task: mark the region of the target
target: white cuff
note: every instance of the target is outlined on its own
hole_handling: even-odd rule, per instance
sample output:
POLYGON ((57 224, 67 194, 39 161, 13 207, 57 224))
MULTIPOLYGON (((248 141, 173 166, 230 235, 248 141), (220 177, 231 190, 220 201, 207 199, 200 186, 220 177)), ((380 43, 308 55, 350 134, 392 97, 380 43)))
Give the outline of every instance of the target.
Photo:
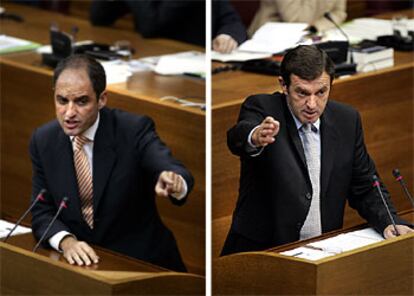
POLYGON ((49 239, 49 243, 52 248, 59 252, 63 252, 62 251, 59 247, 60 244, 64 237, 68 236, 72 236, 74 235, 66 231, 61 231, 57 233, 49 239))
POLYGON ((183 183, 183 191, 180 193, 172 193, 171 196, 178 200, 180 200, 184 198, 187 194, 188 188, 187 184, 184 178, 180 175, 179 176, 181 179, 183 183))
POLYGON ((250 154, 251 157, 255 157, 260 155, 264 149, 264 147, 259 147, 261 148, 256 147, 252 142, 252 136, 255 130, 261 126, 259 125, 252 129, 248 136, 247 142, 249 146, 248 148, 247 146, 247 152, 252 154, 250 154))

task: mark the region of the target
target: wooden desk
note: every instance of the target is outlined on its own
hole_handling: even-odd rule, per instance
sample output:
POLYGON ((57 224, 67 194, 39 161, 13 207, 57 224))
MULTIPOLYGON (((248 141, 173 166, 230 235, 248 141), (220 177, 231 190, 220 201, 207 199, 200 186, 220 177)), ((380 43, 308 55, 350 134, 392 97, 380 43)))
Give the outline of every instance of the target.
MULTIPOLYGON (((182 161, 195 177, 195 187, 186 204, 182 207, 173 206, 167 199, 157 199, 158 207, 163 220, 175 235, 186 265, 191 272, 204 273, 205 217, 205 119, 204 111, 193 108, 183 107, 175 103, 158 100, 164 96, 189 97, 203 102, 206 94, 204 81, 192 78, 160 76, 150 72, 142 72, 131 77, 127 82, 108 86, 109 96, 109 107, 118 108, 134 113, 150 115, 155 121, 159 135, 171 149, 175 157, 182 161)), ((28 153, 28 146, 31 133, 37 127, 54 118, 52 83, 52 70, 41 65, 40 55, 30 52, 0 56, 1 104, 1 211, 3 217, 19 217, 28 204, 31 188, 31 164, 28 153)), ((114 29, 93 27, 86 21, 24 6, 5 4, 6 11, 24 16, 25 22, 19 23, 8 20, 0 20, 0 33, 19 37, 45 44, 49 43, 49 26, 53 21, 58 23, 60 29, 69 32, 73 24, 79 28, 78 40, 92 39, 97 42, 112 44, 117 40, 129 40, 136 51, 134 58, 171 53, 188 50, 203 50, 201 48, 174 41, 159 39, 144 39, 134 32, 127 32, 114 29)))
MULTIPOLYGON (((395 168, 399 168, 413 193, 414 189, 414 157, 413 153, 414 133, 414 123, 413 119, 414 109, 413 85, 414 77, 414 56, 412 52, 395 52, 395 66, 378 71, 355 75, 351 77, 335 80, 330 97, 335 100, 349 104, 356 108, 361 113, 365 135, 365 142, 380 174, 393 197, 393 201, 398 211, 410 208, 410 202, 400 194, 401 189, 392 176, 391 171, 395 168)), ((272 93, 280 90, 276 77, 238 71, 215 74, 212 78, 212 194, 213 211, 212 216, 213 257, 218 256, 230 226, 232 213, 235 207, 238 194, 240 167, 239 159, 230 153, 226 143, 226 131, 236 123, 241 104, 249 95, 263 93, 272 93)), ((347 227, 358 224, 363 221, 355 211, 347 207, 343 226, 347 227)), ((405 11, 409 17, 413 17, 413 11, 405 11)))
MULTIPOLYGON (((350 229, 331 232, 318 237, 259 252, 248 252, 235 254, 218 258, 213 261, 213 295, 326 295, 412 295, 414 291, 413 279, 414 273, 414 233, 395 238, 389 239, 366 246, 314 261, 293 257, 284 256, 279 253, 287 250, 291 250, 301 246, 346 232, 363 228, 368 225, 361 225, 350 229)), ((414 213, 412 209, 400 214, 405 219, 414 223, 414 213)))
POLYGON ((36 242, 31 234, 25 234, 12 237, 6 243, 0 242, 1 259, 1 284, 0 291, 5 294, 50 295, 64 294, 101 295, 135 294, 146 295, 152 294, 163 295, 179 294, 204 295, 204 277, 192 274, 173 272, 160 267, 94 246, 94 248, 101 259, 99 263, 88 266, 77 266, 68 264, 61 254, 55 251, 41 248, 35 253, 31 252, 36 242))

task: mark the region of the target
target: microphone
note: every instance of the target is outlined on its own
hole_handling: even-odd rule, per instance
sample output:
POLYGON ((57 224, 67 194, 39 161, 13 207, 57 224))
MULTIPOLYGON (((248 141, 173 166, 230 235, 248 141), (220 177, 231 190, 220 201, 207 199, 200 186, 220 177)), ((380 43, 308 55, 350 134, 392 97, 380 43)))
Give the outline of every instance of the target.
MULTIPOLYGON (((331 16, 329 12, 325 12, 323 16, 333 24, 335 25, 335 26, 341 33, 346 39, 348 42, 350 47, 350 41, 349 37, 336 22, 331 16)), ((351 50, 350 52, 350 63, 353 64, 354 64, 353 55, 351 50)))
POLYGON ((378 177, 375 175, 374 174, 372 178, 373 180, 373 187, 376 187, 382 200, 387 211, 389 217, 394 228, 394 230, 396 234, 396 236, 398 236, 400 235, 396 227, 396 224, 388 206, 384 197, 382 191, 380 187, 380 183, 378 177))
POLYGON ((35 252, 43 241, 45 237, 61 212, 64 209, 62 208, 67 208, 67 206, 66 202, 68 201, 68 197, 64 197, 61 202, 57 212, 51 221, 48 225, 46 229, 36 245, 33 249, 32 251, 35 252))
POLYGON ((10 230, 8 234, 3 241, 4 242, 6 242, 9 238, 11 235, 17 228, 35 205, 37 204, 39 200, 43 201, 45 200, 43 196, 47 191, 44 189, 42 189, 36 197, 29 207, 19 219, 15 224, 14 227, 10 230))
POLYGON ((395 177, 396 181, 398 181, 401 185, 405 194, 411 202, 411 203, 414 208, 414 200, 410 193, 409 192, 405 182, 398 169, 394 169, 392 172, 394 177, 395 177))

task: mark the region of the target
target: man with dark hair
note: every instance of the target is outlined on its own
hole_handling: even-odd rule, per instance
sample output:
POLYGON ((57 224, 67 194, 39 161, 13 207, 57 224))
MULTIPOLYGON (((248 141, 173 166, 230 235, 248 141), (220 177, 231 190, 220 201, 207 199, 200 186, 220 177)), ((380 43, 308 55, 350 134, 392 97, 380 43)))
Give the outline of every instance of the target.
MULTIPOLYGON (((243 103, 237 124, 228 131, 227 137, 229 149, 241 159, 241 171, 239 195, 230 230, 222 251, 222 255, 238 252, 260 250, 291 242, 316 236, 342 227, 345 203, 347 198, 350 205, 378 231, 387 238, 397 235, 393 229, 385 208, 372 185, 372 176, 377 173, 374 163, 368 155, 364 142, 361 121, 358 112, 351 107, 328 99, 334 76, 334 65, 326 54, 315 46, 298 46, 287 53, 282 61, 280 83, 283 93, 252 95, 243 103)), ((397 224, 397 231, 401 234, 413 231, 397 215, 388 197, 388 191, 381 185, 397 224)))
POLYGON ((87 265, 98 262, 99 258, 90 244, 94 244, 177 271, 186 271, 181 258, 173 235, 162 223, 157 211, 154 195, 170 198, 173 203, 179 205, 183 204, 193 185, 193 178, 183 165, 172 157, 170 151, 161 141, 156 133, 153 121, 148 117, 129 114, 119 110, 106 108, 107 97, 105 72, 101 64, 90 58, 82 55, 73 55, 62 61, 56 68, 53 79, 54 87, 54 99, 57 119, 42 126, 34 131, 30 145, 30 151, 33 167, 33 198, 42 189, 46 189, 45 202, 39 203, 32 211, 32 224, 34 236, 38 239, 45 231, 63 197, 70 198, 67 207, 52 226, 45 239, 45 246, 50 246, 60 251, 70 264, 87 265))

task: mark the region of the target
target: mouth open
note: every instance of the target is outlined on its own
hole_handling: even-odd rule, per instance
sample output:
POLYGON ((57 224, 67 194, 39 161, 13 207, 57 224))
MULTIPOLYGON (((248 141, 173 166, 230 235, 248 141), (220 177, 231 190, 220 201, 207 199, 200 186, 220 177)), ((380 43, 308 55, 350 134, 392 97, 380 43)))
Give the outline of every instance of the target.
POLYGON ((73 120, 65 120, 64 123, 65 127, 69 129, 74 129, 78 127, 79 123, 79 121, 73 120))

